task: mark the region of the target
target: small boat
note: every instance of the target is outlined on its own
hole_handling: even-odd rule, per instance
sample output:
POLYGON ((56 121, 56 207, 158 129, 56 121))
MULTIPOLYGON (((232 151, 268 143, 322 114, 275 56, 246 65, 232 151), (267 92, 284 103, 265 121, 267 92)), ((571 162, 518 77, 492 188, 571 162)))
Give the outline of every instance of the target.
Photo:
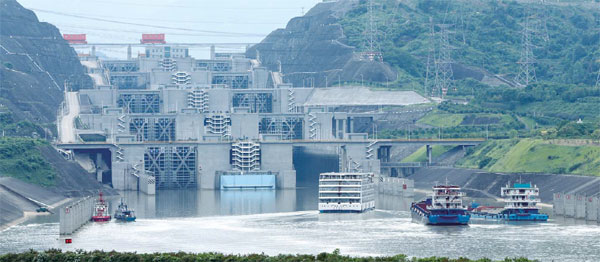
POLYGON ((136 217, 134 212, 133 210, 129 210, 127 205, 123 203, 122 197, 119 205, 116 211, 114 216, 116 220, 127 222, 131 222, 135 221, 136 217))
POLYGON ((103 198, 103 194, 101 191, 99 194, 99 198, 96 202, 94 206, 92 217, 92 221, 97 222, 103 222, 110 221, 111 217, 108 210, 108 206, 104 199, 103 198))
POLYGON ((539 196, 539 189, 530 183, 514 183, 512 187, 509 184, 501 188, 501 195, 504 199, 505 204, 504 208, 490 207, 476 207, 470 212, 474 218, 479 218, 495 220, 514 221, 539 221, 543 222, 548 220, 548 215, 539 212, 537 205, 540 201, 539 196))
POLYGON ((419 222, 428 225, 467 225, 470 219, 470 215, 467 211, 467 207, 463 206, 462 199, 464 195, 459 186, 451 185, 439 185, 433 187, 432 195, 425 200, 412 204, 410 209, 413 222, 419 222))

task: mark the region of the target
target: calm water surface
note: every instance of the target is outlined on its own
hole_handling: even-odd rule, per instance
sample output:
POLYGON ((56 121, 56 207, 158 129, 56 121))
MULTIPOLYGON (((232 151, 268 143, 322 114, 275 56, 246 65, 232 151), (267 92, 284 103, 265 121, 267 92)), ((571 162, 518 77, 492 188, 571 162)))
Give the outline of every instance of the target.
MULTIPOLYGON (((524 256, 545 261, 600 261, 600 225, 556 218, 547 223, 535 224, 516 224, 476 223, 463 227, 432 227, 411 223, 408 208, 413 199, 394 196, 378 196, 377 210, 364 214, 319 214, 317 210, 317 192, 312 189, 258 191, 161 191, 154 197, 135 192, 124 192, 124 197, 129 206, 137 211, 138 220, 133 223, 89 223, 73 235, 73 244, 67 245, 58 236, 58 219, 57 215, 40 217, 21 225, 15 226, 0 232, 0 253, 24 251, 31 248, 41 250, 51 248, 96 250, 94 249, 146 252, 167 251, 187 251, 192 252, 215 251, 227 253, 310 253, 314 254, 339 248, 343 254, 358 255, 383 255, 406 254, 410 256, 441 256, 503 259, 507 257, 524 256)), ((111 198, 111 209, 116 208, 119 198, 111 198)))

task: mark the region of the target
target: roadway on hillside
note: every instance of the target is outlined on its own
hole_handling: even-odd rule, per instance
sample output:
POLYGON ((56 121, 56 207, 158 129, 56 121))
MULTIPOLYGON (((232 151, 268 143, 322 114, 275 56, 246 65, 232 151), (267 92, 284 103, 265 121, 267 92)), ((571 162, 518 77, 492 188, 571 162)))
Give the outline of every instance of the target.
POLYGON ((60 135, 60 139, 62 143, 73 143, 77 142, 75 133, 74 122, 75 118, 79 115, 80 109, 79 105, 78 92, 67 92, 65 97, 66 101, 65 102, 67 106, 68 110, 68 114, 63 116, 60 125, 61 130, 60 135))

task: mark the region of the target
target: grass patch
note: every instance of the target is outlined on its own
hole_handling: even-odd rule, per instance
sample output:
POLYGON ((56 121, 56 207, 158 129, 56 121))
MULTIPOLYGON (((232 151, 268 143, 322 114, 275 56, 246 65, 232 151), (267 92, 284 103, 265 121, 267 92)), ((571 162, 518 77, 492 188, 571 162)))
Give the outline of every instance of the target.
MULTIPOLYGON (((427 162, 427 157, 426 146, 423 146, 413 153, 407 157, 402 160, 401 162, 405 163, 410 162, 427 162)), ((453 146, 447 146, 435 145, 433 146, 432 147, 432 157, 435 158, 447 152, 453 148, 455 147, 453 146)))
POLYGON ((600 176, 600 147, 594 146, 569 146, 548 144, 539 139, 528 139, 516 140, 499 140, 489 141, 475 148, 468 151, 468 155, 457 163, 458 167, 479 168, 494 172, 537 172, 562 174, 567 173, 600 176))
POLYGON ((29 183, 45 186, 50 186, 55 185, 55 181, 56 173, 50 163, 45 160, 38 147, 45 146, 49 146, 46 141, 31 138, 9 137, 0 138, 0 176, 7 176, 19 179, 29 183))
POLYGON ((454 127, 460 125, 464 118, 464 114, 454 114, 440 113, 436 111, 433 111, 417 121, 417 123, 424 124, 436 127, 454 127))

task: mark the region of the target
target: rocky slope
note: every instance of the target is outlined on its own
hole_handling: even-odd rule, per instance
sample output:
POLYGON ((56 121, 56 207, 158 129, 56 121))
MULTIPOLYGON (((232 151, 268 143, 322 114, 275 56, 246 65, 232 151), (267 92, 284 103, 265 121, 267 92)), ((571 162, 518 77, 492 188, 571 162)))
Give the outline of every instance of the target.
POLYGON ((303 16, 291 19, 285 29, 279 29, 272 32, 260 43, 248 49, 246 53, 248 57, 256 58, 258 53, 260 61, 271 70, 277 71, 280 65, 285 80, 292 83, 296 86, 320 86, 331 85, 339 81, 346 82, 369 82, 373 81, 378 82, 394 81, 397 73, 388 64, 359 58, 359 50, 355 47, 344 44, 346 36, 339 22, 344 13, 352 9, 359 3, 355 0, 342 1, 319 3, 303 16))
POLYGON ((51 24, 40 22, 33 12, 24 8, 14 0, 0 0, 0 95, 0 104, 11 112, 17 120, 28 120, 39 123, 50 123, 55 121, 57 108, 63 99, 63 89, 66 82, 71 88, 76 89, 89 87, 92 83, 79 61, 75 52, 62 37, 58 29, 51 24))

